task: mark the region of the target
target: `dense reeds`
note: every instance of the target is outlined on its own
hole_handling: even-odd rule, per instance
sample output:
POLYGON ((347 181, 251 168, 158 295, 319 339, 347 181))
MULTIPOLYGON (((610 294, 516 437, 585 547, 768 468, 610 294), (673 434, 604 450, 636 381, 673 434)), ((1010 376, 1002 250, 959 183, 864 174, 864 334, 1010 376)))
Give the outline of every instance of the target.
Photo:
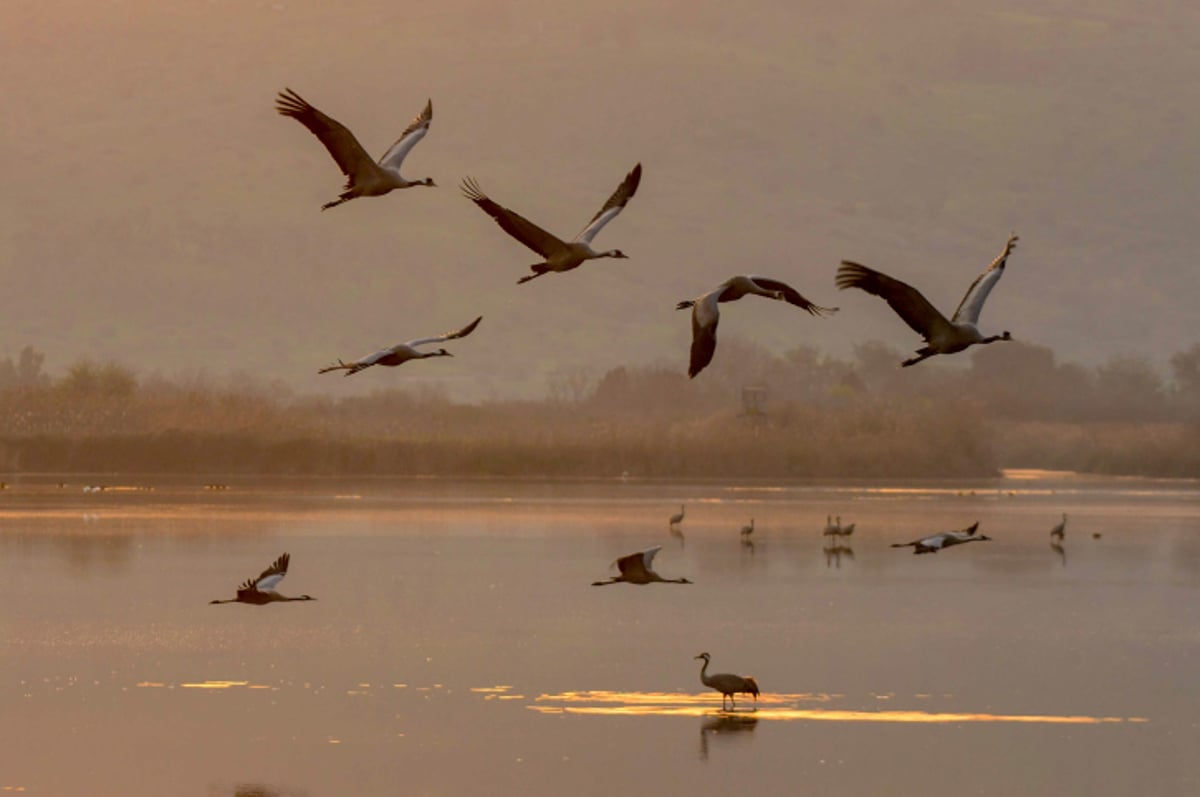
POLYGON ((38 355, 27 348, 17 363, 0 362, 0 470, 8 472, 123 472, 285 474, 715 478, 975 477, 995 474, 1003 466, 1165 476, 1196 476, 1200 463, 1200 345, 1173 357, 1174 383, 1166 383, 1142 360, 1114 359, 1094 369, 1056 364, 1050 350, 1016 343, 982 350, 958 367, 895 368, 901 355, 876 343, 859 348, 853 361, 838 360, 801 347, 780 358, 734 340, 726 343, 725 365, 695 381, 665 367, 618 368, 594 380, 578 372, 559 379, 544 400, 459 404, 434 391, 381 390, 369 395, 337 399, 293 395, 277 386, 220 387, 195 380, 188 384, 138 376, 118 364, 77 363, 58 379, 44 375, 38 355))

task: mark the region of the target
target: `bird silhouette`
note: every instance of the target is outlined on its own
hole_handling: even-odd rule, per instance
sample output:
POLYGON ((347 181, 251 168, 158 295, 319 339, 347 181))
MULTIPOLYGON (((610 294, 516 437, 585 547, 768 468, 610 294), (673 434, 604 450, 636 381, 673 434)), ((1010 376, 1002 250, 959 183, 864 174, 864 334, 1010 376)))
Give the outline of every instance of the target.
POLYGON ((928 536, 912 542, 891 544, 892 548, 914 547, 913 554, 919 554, 936 553, 945 548, 974 541, 988 541, 992 539, 984 535, 975 535, 979 525, 978 521, 964 530, 945 532, 928 536))
POLYGON ((722 710, 725 710, 725 700, 729 700, 731 710, 737 708, 734 695, 738 693, 752 694, 756 704, 760 692, 758 684, 753 677, 736 675, 729 673, 716 673, 710 676, 707 672, 711 657, 709 653, 704 652, 693 658, 704 661, 700 675, 701 683, 722 693, 722 710))
POLYGON ((910 285, 851 261, 843 261, 837 272, 836 283, 839 289, 857 288, 884 299, 906 324, 925 339, 927 345, 916 352, 917 356, 904 361, 902 367, 912 366, 931 356, 959 352, 973 345, 1012 340, 1009 332, 986 337, 981 334, 977 326, 981 310, 992 289, 1003 275, 1008 256, 1016 245, 1018 238, 1014 233, 1009 238, 1002 253, 973 282, 949 321, 917 290, 910 285))
POLYGON ((481 315, 464 328, 441 335, 412 340, 383 349, 350 362, 345 362, 340 359, 335 364, 319 369, 318 373, 322 374, 338 370, 346 370, 345 376, 349 376, 374 365, 393 367, 401 365, 412 360, 423 359, 434 357, 449 357, 453 355, 444 348, 425 352, 419 351, 416 347, 427 344, 465 337, 475 330, 482 319, 481 315))
POLYGON ((736 275, 728 279, 712 290, 692 300, 679 301, 676 306, 677 310, 692 308, 692 327, 693 335, 690 351, 689 378, 693 378, 711 362, 717 345, 716 333, 720 318, 719 304, 738 300, 748 295, 756 295, 787 302, 817 316, 835 313, 839 309, 821 307, 809 301, 790 286, 780 281, 754 275, 736 275))
POLYGON ((307 594, 296 597, 285 597, 274 589, 287 574, 290 557, 286 551, 269 567, 256 578, 246 580, 237 590, 236 598, 227 600, 213 599, 209 604, 240 603, 263 605, 274 602, 308 601, 316 600, 307 594))
POLYGON ((614 561, 610 567, 615 567, 619 570, 619 574, 611 577, 606 581, 593 582, 592 586, 600 586, 623 582, 640 585, 658 582, 667 583, 692 584, 687 578, 665 579, 652 569, 652 562, 657 553, 661 550, 661 546, 654 546, 643 551, 623 556, 614 561))
POLYGON ((380 196, 393 190, 418 186, 435 187, 432 177, 409 181, 400 175, 401 164, 410 151, 428 132, 432 118, 431 99, 422 111, 410 124, 398 139, 377 162, 372 159, 355 137, 345 126, 320 111, 289 88, 277 95, 276 110, 282 115, 293 118, 300 122, 322 142, 347 179, 345 188, 338 198, 323 205, 321 209, 326 210, 361 196, 380 196))
POLYGON ((572 242, 564 241, 515 212, 498 204, 488 197, 473 178, 467 177, 460 186, 463 194, 494 219, 505 232, 545 259, 529 267, 534 273, 518 279, 519 285, 549 272, 564 272, 576 268, 588 260, 603 258, 627 259, 627 255, 618 249, 599 251, 593 250, 590 244, 595 235, 619 214, 634 195, 640 182, 642 168, 640 163, 629 173, 603 206, 572 242))

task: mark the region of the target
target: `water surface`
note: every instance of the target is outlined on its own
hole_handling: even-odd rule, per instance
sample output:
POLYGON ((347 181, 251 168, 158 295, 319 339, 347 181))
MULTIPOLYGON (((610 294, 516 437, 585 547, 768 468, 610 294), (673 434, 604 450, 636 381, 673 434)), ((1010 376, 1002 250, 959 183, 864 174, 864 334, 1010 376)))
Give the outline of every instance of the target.
POLYGON ((0 789, 35 795, 263 795, 781 793, 848 795, 1184 794, 1200 787, 1197 668, 1200 663, 1200 489, 1196 484, 1013 473, 1006 479, 973 483, 774 485, 392 481, 284 481, 230 484, 226 490, 148 477, 94 493, 49 479, 18 482, 0 494, 0 789), (305 603, 210 606, 286 551, 293 558, 280 592, 318 598, 305 603), (655 566, 666 577, 686 576, 695 584, 591 587, 617 555, 662 544, 655 566), (721 698, 698 681, 700 651, 712 653, 712 669, 754 675, 764 691, 756 711, 720 712, 721 698), (921 557, 889 545, 976 522, 993 539, 921 557), (827 514, 857 524, 854 535, 832 544, 822 536, 827 514), (1062 549, 1052 548, 1048 532, 1065 511, 1070 519, 1062 549), (667 518, 687 504, 682 538, 668 534, 667 518), (742 545, 737 531, 754 517, 754 546, 742 545))

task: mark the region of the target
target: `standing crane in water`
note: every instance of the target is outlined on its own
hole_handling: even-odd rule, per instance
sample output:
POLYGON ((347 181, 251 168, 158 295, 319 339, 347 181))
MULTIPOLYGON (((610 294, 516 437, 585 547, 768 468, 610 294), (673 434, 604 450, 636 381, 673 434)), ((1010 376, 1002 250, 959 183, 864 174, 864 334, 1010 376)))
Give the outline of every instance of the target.
POLYGON ((678 539, 681 545, 685 543, 685 538, 680 526, 685 516, 685 506, 681 504, 680 513, 673 515, 669 518, 669 533, 671 537, 678 539))
POLYGON ((755 703, 760 692, 759 687, 755 679, 749 676, 741 676, 730 673, 716 673, 710 676, 706 673, 710 662, 710 654, 705 651, 693 658, 704 661, 700 675, 701 682, 706 686, 722 693, 722 710, 725 710, 725 700, 729 700, 731 710, 736 709, 734 695, 738 693, 750 694, 754 697, 755 703))

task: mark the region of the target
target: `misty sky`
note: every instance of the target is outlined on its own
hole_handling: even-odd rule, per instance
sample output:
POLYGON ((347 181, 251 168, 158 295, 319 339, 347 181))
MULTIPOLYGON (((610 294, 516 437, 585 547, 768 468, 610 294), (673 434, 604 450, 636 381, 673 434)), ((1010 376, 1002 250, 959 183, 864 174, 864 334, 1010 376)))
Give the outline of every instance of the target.
POLYGON ((833 288, 838 260, 852 258, 914 284, 947 313, 1014 229, 1022 240, 981 319, 984 330, 1051 347, 1061 359, 1093 363, 1114 354, 1146 355, 1158 363, 1198 340, 1196 140, 1200 140, 1200 12, 1192 3, 1123 1, 943 4, 939 2, 495 2, 487 0, 309 2, 8 0, 0 8, 0 86, 6 99, 0 266, 4 313, 1 358, 29 344, 45 352, 52 373, 83 357, 117 360, 144 375, 245 375, 336 395, 404 385, 439 385, 461 400, 539 394, 554 369, 657 363, 686 370, 690 323, 672 307, 738 272, 786 279, 816 303, 842 306, 841 315, 819 321, 784 305, 748 300, 724 310, 720 336, 752 339, 780 352, 805 342, 845 357, 856 343, 879 338, 907 353, 920 342, 877 298, 833 288), (434 176, 439 188, 416 188, 319 212, 344 180, 315 137, 273 111, 274 94, 288 86, 352 129, 372 156, 381 155, 430 97, 435 109, 431 131, 404 163, 408 178, 434 176), (459 194, 458 181, 472 174, 492 197, 562 236, 574 235, 639 160, 645 169, 639 193, 594 243, 630 254, 516 286, 536 258, 459 194), (447 346, 456 356, 343 378, 315 372, 333 359, 460 327, 479 314, 485 318, 475 335, 447 346))

